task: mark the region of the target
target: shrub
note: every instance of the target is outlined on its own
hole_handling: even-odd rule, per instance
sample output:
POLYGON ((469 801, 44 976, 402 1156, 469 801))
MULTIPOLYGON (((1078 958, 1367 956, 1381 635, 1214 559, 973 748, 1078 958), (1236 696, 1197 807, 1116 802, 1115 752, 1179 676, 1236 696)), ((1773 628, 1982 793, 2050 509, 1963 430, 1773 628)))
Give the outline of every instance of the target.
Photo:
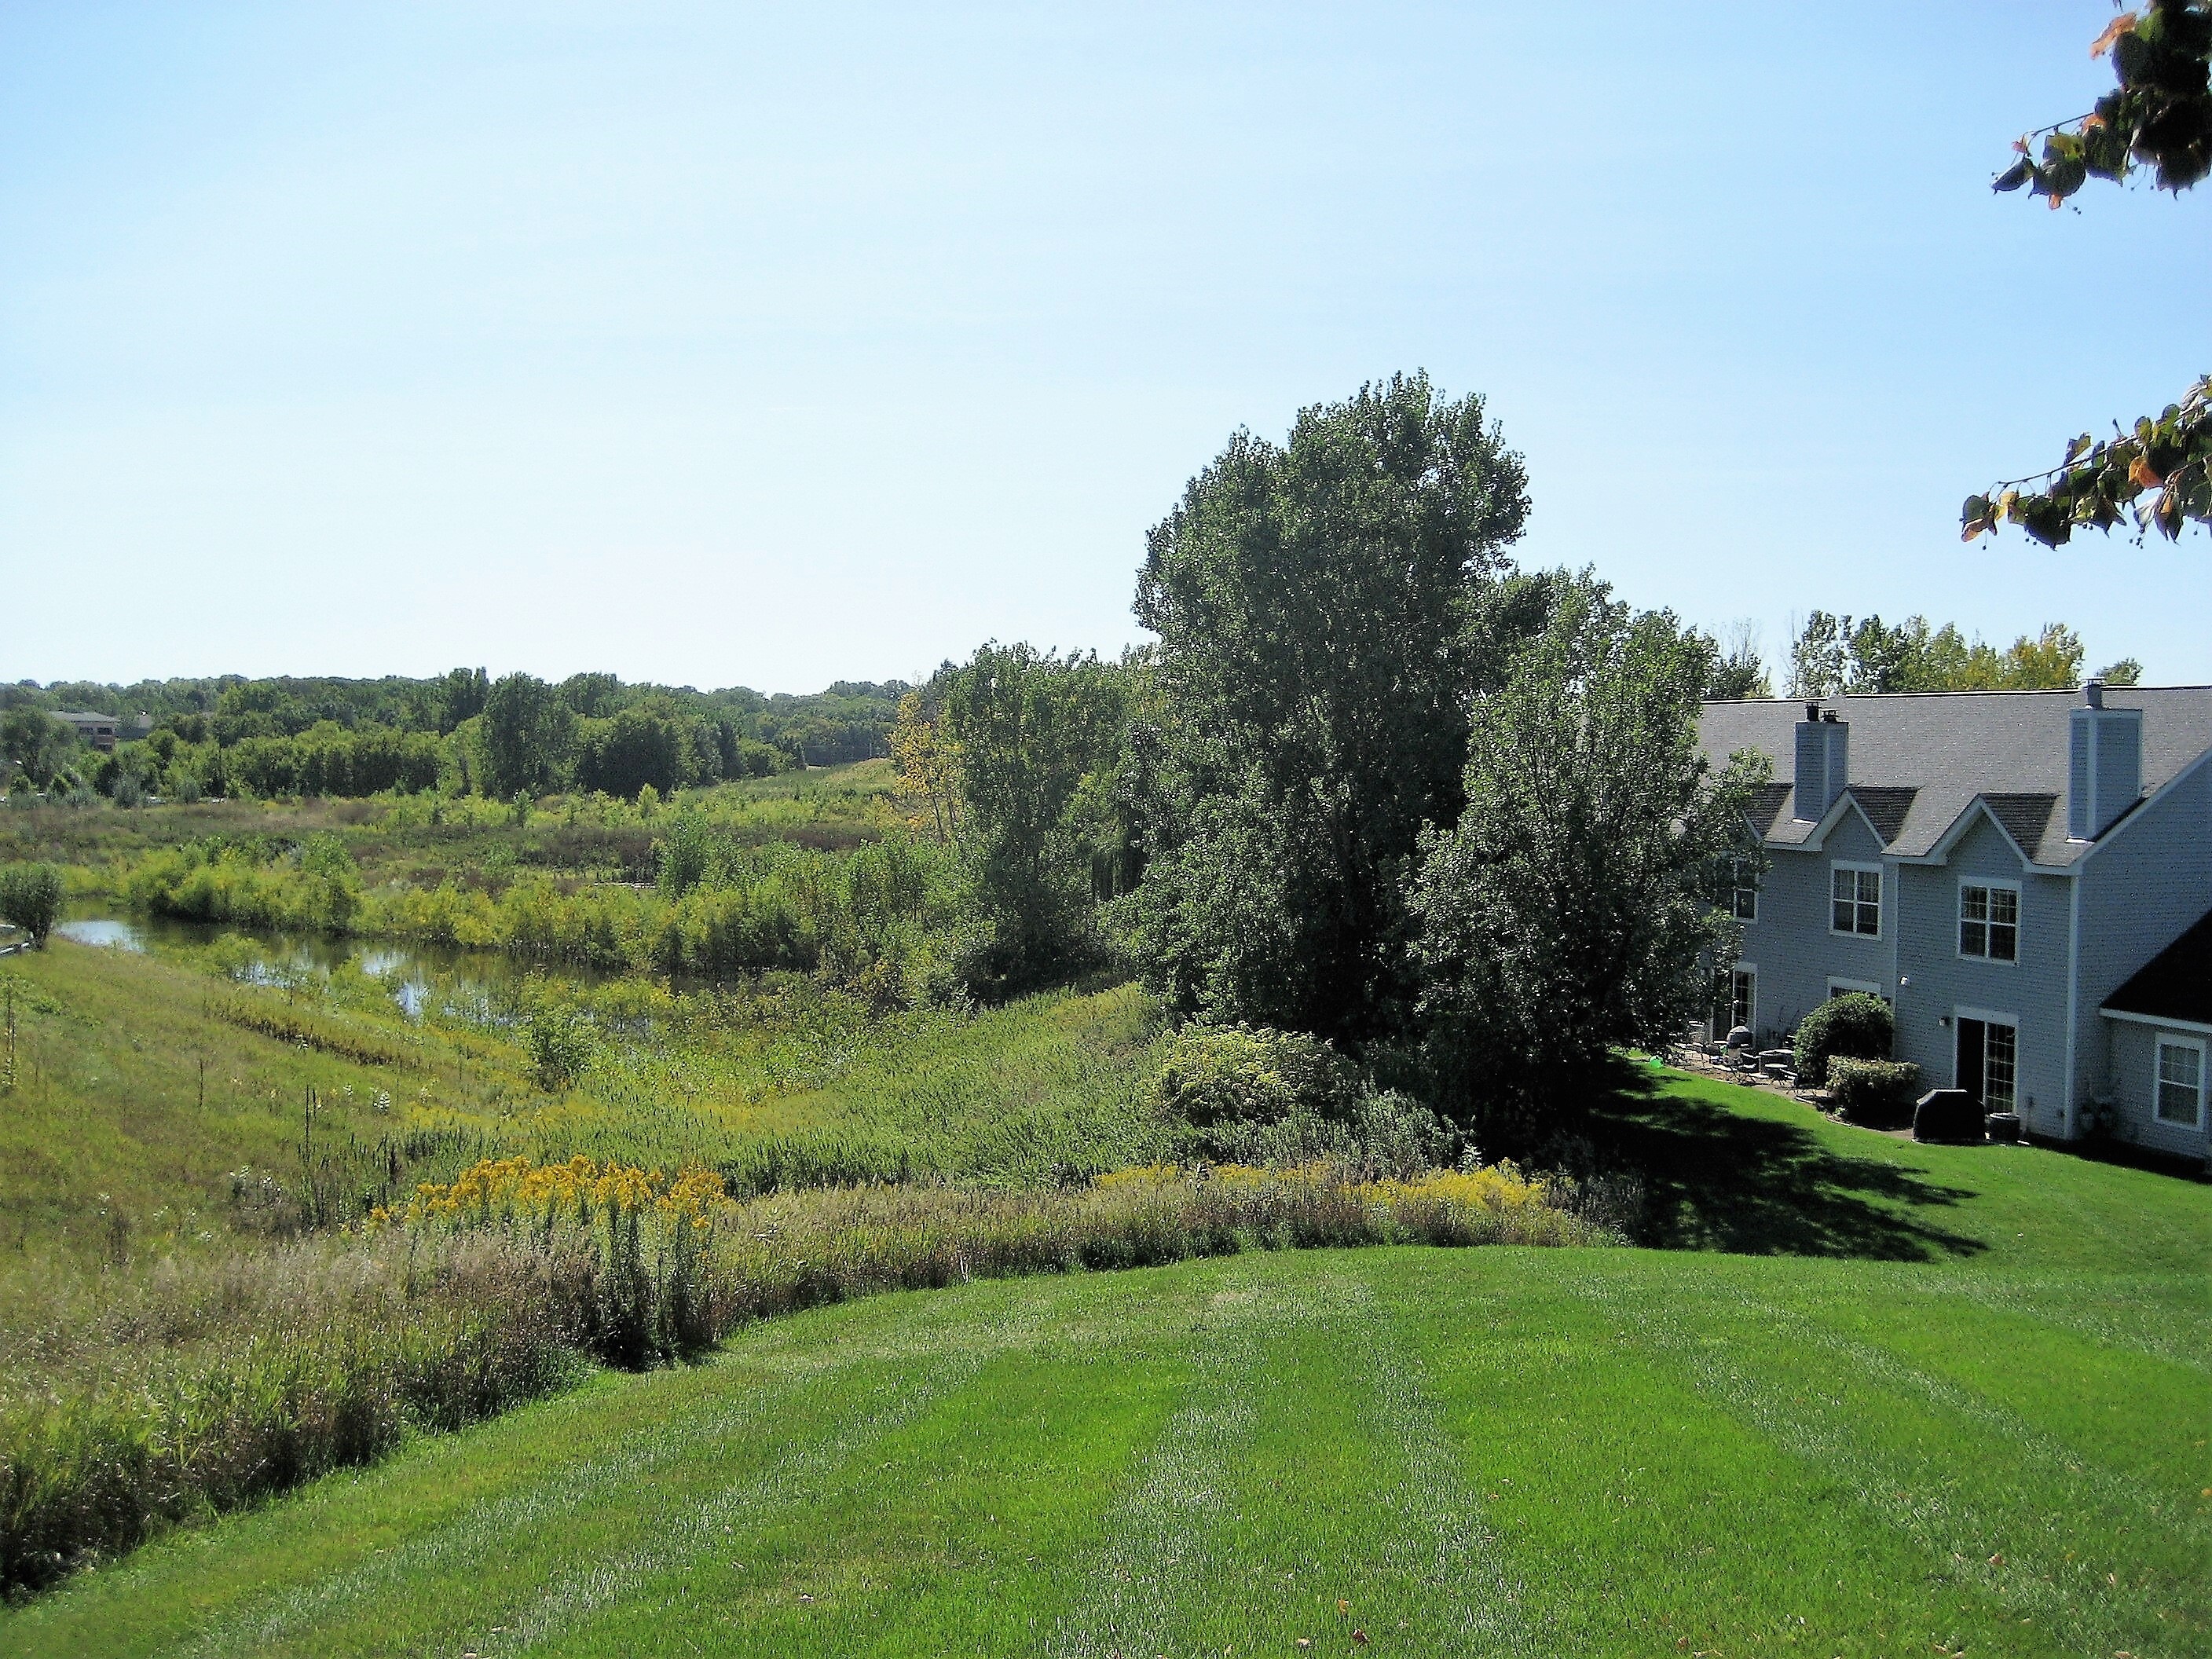
POLYGON ((1200 1131, 1235 1124, 1263 1125, 1307 1114, 1326 1119, 1343 1117, 1352 1097, 1349 1068, 1329 1045, 1307 1034, 1243 1026, 1212 1027, 1191 1025, 1178 1033, 1157 1077, 1158 1097, 1163 1109, 1200 1131))
POLYGON ((1894 1124, 1908 1119, 1919 1089, 1920 1070, 1916 1064, 1835 1055, 1830 1058, 1826 1067, 1827 1085, 1841 1114, 1862 1123, 1894 1124))
POLYGON ((62 872, 51 864, 19 864, 0 868, 0 918, 27 932, 34 944, 42 948, 60 915, 64 889, 62 872))
POLYGON ((1828 1060, 1836 1056, 1887 1060, 1890 1055, 1893 1035, 1893 1015, 1889 1005, 1878 996, 1864 993, 1846 993, 1832 998, 1808 1014, 1797 1028, 1796 1060, 1800 1084, 1810 1087, 1822 1087, 1826 1081, 1828 1060))
POLYGON ((1406 1180, 1419 1172, 1452 1164, 1457 1147, 1458 1135, 1438 1115, 1412 1097, 1395 1090, 1370 1093, 1361 1099, 1357 1110, 1357 1135, 1361 1168, 1370 1178, 1382 1176, 1406 1180))
POLYGON ((522 1023, 523 1044, 529 1054, 535 1079, 542 1089, 557 1093, 574 1082, 588 1066, 598 1044, 591 1019, 578 1009, 556 1004, 540 1007, 528 1015, 522 1023))

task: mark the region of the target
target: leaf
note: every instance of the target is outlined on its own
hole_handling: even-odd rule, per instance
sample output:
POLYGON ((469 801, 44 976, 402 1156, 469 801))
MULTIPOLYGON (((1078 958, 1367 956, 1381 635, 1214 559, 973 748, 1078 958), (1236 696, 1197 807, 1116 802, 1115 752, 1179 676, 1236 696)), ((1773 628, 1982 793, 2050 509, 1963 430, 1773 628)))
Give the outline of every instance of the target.
POLYGON ((2151 467, 2145 455, 2138 453, 2132 459, 2128 471, 2128 477, 2130 482, 2146 488, 2161 487, 2166 480, 2151 467))
POLYGON ((2069 443, 2064 455, 2064 464, 2069 465, 2091 447, 2094 441, 2089 434, 2082 434, 2069 443))
POLYGON ((2128 12, 2117 15, 2090 46, 2090 55, 2094 58, 2102 56, 2112 49, 2121 36, 2132 32, 2138 20, 2136 13, 2128 12))
POLYGON ((2035 169, 2033 163, 2024 156, 1993 180, 1992 189, 2000 192, 2007 192, 2019 189, 2034 176, 2035 169))

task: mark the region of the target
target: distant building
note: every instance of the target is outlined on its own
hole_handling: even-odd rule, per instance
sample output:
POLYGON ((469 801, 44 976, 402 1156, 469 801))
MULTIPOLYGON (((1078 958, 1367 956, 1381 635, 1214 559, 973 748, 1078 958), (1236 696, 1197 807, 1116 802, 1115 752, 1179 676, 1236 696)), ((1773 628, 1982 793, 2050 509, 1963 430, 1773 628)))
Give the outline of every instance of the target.
POLYGON ((1774 781, 1756 804, 1753 825, 1771 866, 1763 881, 1747 878, 1734 900, 1744 939, 1720 1018, 1770 1043, 1838 991, 1870 991, 1893 1005, 1897 1058, 1917 1063, 1928 1085, 1960 1087, 2054 1139, 2079 1136, 2092 1109, 2108 1112, 2119 1135, 2168 1152, 2205 1156, 2212 1145, 2212 687, 2109 689, 2093 680, 2080 691, 1954 693, 1706 702, 1699 739, 1715 765, 1747 749, 1771 759, 1774 781))
POLYGON ((73 727, 81 741, 100 752, 112 752, 116 749, 122 724, 121 717, 97 713, 56 711, 52 717, 73 727))

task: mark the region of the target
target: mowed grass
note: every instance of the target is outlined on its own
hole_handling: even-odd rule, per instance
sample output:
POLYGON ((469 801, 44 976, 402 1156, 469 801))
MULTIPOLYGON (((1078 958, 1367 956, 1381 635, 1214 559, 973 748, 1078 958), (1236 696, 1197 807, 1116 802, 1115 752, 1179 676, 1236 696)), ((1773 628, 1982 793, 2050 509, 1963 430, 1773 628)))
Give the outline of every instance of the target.
POLYGON ((1401 1250, 1252 1255, 1140 1272, 975 1285, 824 1310, 748 1331, 708 1364, 643 1376, 600 1376, 579 1391, 145 1551, 0 1619, 0 1652, 29 1654, 2203 1654, 2212 1650, 2212 1188, 2033 1148, 1927 1148, 1823 1122, 1793 1104, 1720 1085, 1676 1079, 1615 1126, 1658 1155, 1656 1225, 1738 1249, 1401 1250), (1802 1194, 1813 1221, 1789 1224, 1778 1194, 1802 1194))

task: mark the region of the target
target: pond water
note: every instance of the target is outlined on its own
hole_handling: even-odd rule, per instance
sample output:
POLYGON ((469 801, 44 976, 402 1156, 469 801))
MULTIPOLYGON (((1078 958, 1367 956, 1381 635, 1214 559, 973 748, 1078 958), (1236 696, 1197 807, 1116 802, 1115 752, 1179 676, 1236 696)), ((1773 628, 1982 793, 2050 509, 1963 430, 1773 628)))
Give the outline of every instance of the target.
POLYGON ((377 981, 411 1018, 434 1008, 471 1021, 500 1023, 520 982, 533 974, 580 983, 601 983, 608 975, 572 965, 520 960, 501 953, 309 934, 269 933, 231 927, 106 914, 76 915, 56 925, 56 936, 81 945, 121 950, 205 964, 211 955, 228 975, 242 982, 281 987, 325 979, 333 973, 353 969, 377 981))

